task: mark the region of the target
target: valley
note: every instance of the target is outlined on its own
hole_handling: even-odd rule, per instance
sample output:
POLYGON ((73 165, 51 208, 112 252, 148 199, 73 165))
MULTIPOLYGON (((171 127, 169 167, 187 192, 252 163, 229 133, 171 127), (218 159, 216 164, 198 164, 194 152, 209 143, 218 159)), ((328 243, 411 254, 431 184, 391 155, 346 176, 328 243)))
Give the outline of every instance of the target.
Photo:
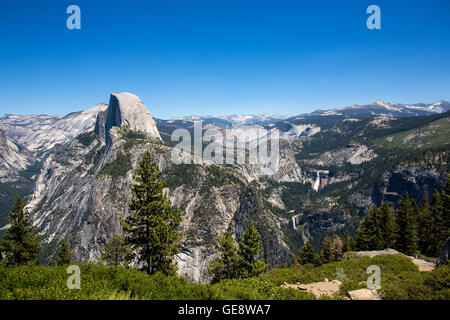
POLYGON ((138 162, 144 152, 149 151, 163 172, 167 185, 166 191, 172 203, 181 208, 183 238, 180 244, 181 252, 176 258, 180 274, 193 282, 208 283, 207 267, 219 254, 216 247, 217 238, 229 230, 235 239, 240 239, 249 221, 253 220, 264 245, 263 259, 271 269, 291 265, 303 244, 309 241, 317 250, 326 237, 334 234, 343 235, 346 230, 353 234, 369 208, 386 200, 396 206, 405 190, 419 203, 425 192, 430 195, 436 190, 440 191, 449 173, 450 103, 443 101, 431 104, 393 105, 378 100, 370 105, 339 108, 291 117, 261 115, 241 117, 182 117, 170 120, 154 119, 149 110, 137 96, 129 93, 111 94, 109 103, 98 104, 89 109, 64 116, 20 116, 6 115, 0 118, 0 228, 6 228, 6 218, 16 195, 24 196, 34 224, 42 238, 44 249, 39 260, 50 263, 63 238, 68 241, 73 250, 75 261, 95 263, 103 253, 104 244, 114 235, 123 233, 119 219, 128 216, 128 202, 131 197, 129 186, 138 162), (255 164, 219 164, 203 159, 187 164, 173 164, 171 154, 176 144, 170 138, 175 129, 185 129, 194 134, 194 120, 202 120, 203 130, 261 128, 280 131, 278 172, 268 176, 255 164))

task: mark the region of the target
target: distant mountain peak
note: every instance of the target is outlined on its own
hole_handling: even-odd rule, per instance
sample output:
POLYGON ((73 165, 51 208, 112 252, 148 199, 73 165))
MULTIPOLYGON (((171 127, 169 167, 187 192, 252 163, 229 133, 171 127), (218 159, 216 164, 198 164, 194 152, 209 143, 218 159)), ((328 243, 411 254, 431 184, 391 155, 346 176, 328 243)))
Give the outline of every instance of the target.
POLYGON ((391 104, 380 99, 376 99, 378 100, 375 100, 373 104, 382 106, 386 108, 389 108, 393 106, 391 104))
MULTIPOLYGON (((125 92, 123 93, 112 93, 110 96, 110 101, 106 112, 105 125, 104 123, 106 141, 108 142, 109 132, 112 127, 126 127, 132 130, 144 132, 148 133, 152 136, 161 139, 154 120, 150 112, 137 95, 125 92)), ((98 120, 97 122, 96 128, 98 125, 98 120)))

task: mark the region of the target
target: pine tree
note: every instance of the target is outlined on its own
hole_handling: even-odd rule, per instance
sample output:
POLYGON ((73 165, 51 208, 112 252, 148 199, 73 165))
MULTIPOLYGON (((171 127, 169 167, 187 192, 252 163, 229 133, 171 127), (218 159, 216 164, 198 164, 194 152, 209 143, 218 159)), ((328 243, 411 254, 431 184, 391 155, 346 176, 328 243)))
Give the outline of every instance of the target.
POLYGON ((374 250, 378 247, 378 243, 379 239, 377 238, 379 234, 377 230, 378 226, 375 219, 379 209, 375 206, 368 210, 365 216, 361 221, 357 233, 357 246, 358 250, 374 250))
POLYGON ((385 201, 381 205, 377 213, 375 220, 378 225, 378 228, 379 234, 377 234, 377 244, 376 249, 381 250, 393 247, 395 242, 396 224, 394 214, 389 204, 389 202, 385 201))
MULTIPOLYGON (((448 217, 449 212, 444 212, 444 206, 443 199, 436 189, 432 196, 431 207, 431 227, 429 231, 430 239, 430 250, 429 254, 435 257, 439 255, 441 249, 445 242, 448 237, 448 228, 445 221, 446 216, 448 217)), ((445 190, 443 190, 443 194, 445 194, 445 190)))
POLYGON ((262 272, 266 270, 267 266, 262 260, 257 258, 263 251, 262 240, 261 242, 260 236, 254 226, 253 221, 250 222, 241 239, 239 243, 238 253, 239 257, 239 277, 244 278, 251 277, 260 275, 262 272))
POLYGON ((348 230, 346 230, 344 234, 343 241, 343 252, 347 252, 352 251, 355 249, 355 241, 351 235, 350 234, 348 230))
POLYGON ((332 261, 337 261, 341 260, 343 252, 343 243, 341 239, 338 235, 334 235, 334 236, 332 239, 333 244, 332 251, 332 261))
POLYGON ((415 200, 411 200, 407 192, 405 192, 402 198, 399 202, 399 206, 396 212, 397 233, 395 246, 397 250, 403 253, 408 255, 412 255, 416 253, 418 249, 417 224, 417 220, 418 210, 415 200))
POLYGON ((59 248, 56 260, 56 264, 59 265, 65 265, 72 264, 71 253, 72 255, 71 249, 69 246, 69 245, 66 240, 62 240, 61 244, 59 248))
POLYGON ((121 219, 121 223, 126 236, 127 241, 135 251, 135 256, 139 262, 143 265, 142 269, 149 274, 153 274, 157 272, 161 272, 165 274, 174 274, 177 268, 173 263, 174 257, 180 250, 178 244, 181 237, 177 230, 181 220, 180 209, 177 207, 173 207, 163 190, 165 186, 165 181, 162 177, 162 173, 157 164, 153 161, 150 153, 146 151, 134 174, 134 180, 138 183, 131 185, 132 199, 128 205, 131 213, 125 220, 121 219))
POLYGON ((104 253, 100 259, 100 261, 105 263, 109 265, 122 266, 128 266, 128 259, 131 253, 131 249, 129 245, 126 241, 125 238, 120 235, 113 235, 109 241, 105 242, 104 253))
POLYGON ((450 175, 448 175, 447 180, 444 186, 443 187, 441 196, 442 200, 443 216, 444 223, 444 227, 446 231, 447 236, 450 235, 450 175))
POLYGON ((428 194, 424 193, 423 197, 419 204, 419 212, 417 225, 418 233, 418 243, 419 251, 425 255, 429 256, 433 254, 432 251, 432 245, 433 241, 431 232, 433 224, 433 218, 432 220, 430 205, 428 199, 428 194))
POLYGON ((322 244, 322 248, 320 252, 319 257, 320 264, 324 264, 332 262, 334 258, 333 247, 333 241, 331 238, 327 237, 328 238, 325 238, 322 244))
POLYGON ((316 265, 318 262, 318 258, 311 243, 308 242, 301 247, 300 252, 299 263, 303 265, 310 264, 316 265))
POLYGON ((3 236, 2 249, 4 256, 4 263, 8 265, 23 265, 36 260, 37 255, 41 249, 39 242, 39 238, 35 232, 32 223, 29 219, 29 214, 25 207, 26 205, 19 196, 17 197, 10 211, 10 216, 8 222, 10 224, 10 228, 6 230, 3 236))
POLYGON ((238 265, 239 261, 235 242, 233 240, 230 232, 226 232, 222 237, 219 237, 218 242, 219 242, 218 249, 221 255, 220 258, 213 260, 208 270, 208 274, 212 276, 211 282, 214 283, 218 282, 224 279, 232 279, 237 277, 237 273, 238 265))

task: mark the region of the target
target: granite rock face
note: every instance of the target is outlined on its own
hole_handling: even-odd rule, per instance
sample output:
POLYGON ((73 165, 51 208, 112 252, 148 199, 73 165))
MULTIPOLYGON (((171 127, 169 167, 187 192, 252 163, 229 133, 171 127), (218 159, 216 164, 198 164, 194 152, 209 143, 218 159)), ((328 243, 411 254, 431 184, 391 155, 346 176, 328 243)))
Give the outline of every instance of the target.
MULTIPOLYGON (((329 116, 336 116, 331 113, 320 115, 319 121, 312 115, 302 123, 300 117, 277 123, 245 123, 248 127, 280 128, 278 171, 268 177, 265 167, 257 164, 216 164, 205 159, 189 164, 176 164, 171 161, 173 146, 170 140, 171 133, 180 126, 190 131, 193 123, 186 120, 158 120, 158 128, 148 109, 138 97, 129 93, 111 94, 109 104, 99 104, 89 109, 64 116, 20 116, 6 115, 0 119, 0 193, 0 224, 8 214, 2 207, 9 208, 13 196, 3 191, 21 187, 14 177, 15 173, 28 188, 23 196, 31 194, 27 201, 37 229, 42 236, 45 248, 44 257, 51 260, 62 239, 67 239, 73 249, 75 262, 96 262, 103 252, 104 243, 114 235, 123 233, 118 220, 129 215, 127 202, 131 199, 130 184, 134 183, 133 173, 143 153, 148 150, 163 172, 167 185, 166 191, 173 204, 180 207, 182 212, 180 253, 176 257, 179 273, 194 282, 208 282, 207 268, 211 260, 218 257, 217 239, 228 230, 238 242, 251 219, 261 236, 264 250, 261 256, 271 268, 289 264, 301 245, 308 241, 317 247, 325 236, 338 232, 353 224, 355 216, 361 217, 372 206, 386 200, 396 204, 405 190, 418 201, 426 191, 429 195, 446 180, 437 166, 420 163, 399 163, 368 178, 385 155, 381 152, 373 153, 371 141, 354 141, 328 146, 327 137, 330 132, 356 139, 355 129, 347 123, 361 123, 362 135, 380 126, 388 125, 395 120, 390 116, 386 121, 368 119, 322 120, 329 116), (311 145, 315 141, 323 142, 327 149, 311 145), (27 171, 27 177, 20 176, 22 171, 27 171)), ((219 119, 203 119, 217 129, 243 127, 239 121, 229 122, 219 119)), ((246 152, 245 148, 236 152, 246 152)))
POLYGON ((349 202, 354 204, 364 212, 374 205, 380 206, 383 201, 388 201, 393 204, 396 205, 401 198, 404 192, 407 191, 410 197, 416 200, 416 202, 420 202, 424 194, 432 195, 435 189, 440 190, 446 179, 446 176, 434 168, 427 168, 417 165, 412 166, 397 166, 393 171, 384 173, 379 183, 373 184, 367 188, 349 196, 349 202))
POLYGON ((105 139, 109 144, 109 132, 112 127, 116 127, 129 128, 130 130, 144 132, 158 139, 161 139, 154 120, 153 119, 150 112, 143 103, 137 96, 130 93, 122 93, 116 94, 112 93, 110 97, 110 101, 108 107, 104 126, 105 130, 105 139))
POLYGON ((0 180, 6 180, 10 179, 14 176, 15 177, 19 171, 24 169, 28 166, 33 163, 33 158, 30 152, 24 148, 19 146, 15 143, 6 135, 4 131, 0 130, 0 180))
POLYGON ((101 103, 83 111, 71 113, 65 116, 33 115, 6 115, 0 118, 0 128, 14 141, 33 153, 35 158, 42 160, 50 150, 58 144, 64 144, 69 142, 79 135, 87 131, 92 130, 96 122, 98 113, 106 110, 107 104, 101 103))
POLYGON ((138 97, 128 94, 113 94, 107 110, 98 113, 95 127, 83 134, 83 139, 76 138, 68 143, 55 146, 47 156, 38 175, 29 206, 34 219, 34 225, 42 236, 45 246, 44 256, 51 260, 62 239, 69 240, 76 262, 95 262, 103 253, 104 243, 114 235, 123 233, 119 221, 129 214, 127 202, 131 199, 130 184, 134 183, 132 175, 145 151, 149 150, 163 172, 168 185, 166 191, 170 200, 183 211, 180 230, 183 234, 181 253, 176 256, 179 273, 194 282, 208 282, 207 269, 211 260, 218 256, 217 239, 230 229, 236 240, 240 239, 251 218, 261 234, 264 248, 263 257, 271 268, 290 263, 293 255, 284 240, 280 221, 271 211, 264 207, 260 191, 247 189, 248 181, 238 170, 206 162, 189 166, 173 164, 171 160, 172 147, 163 144, 152 117, 138 97))

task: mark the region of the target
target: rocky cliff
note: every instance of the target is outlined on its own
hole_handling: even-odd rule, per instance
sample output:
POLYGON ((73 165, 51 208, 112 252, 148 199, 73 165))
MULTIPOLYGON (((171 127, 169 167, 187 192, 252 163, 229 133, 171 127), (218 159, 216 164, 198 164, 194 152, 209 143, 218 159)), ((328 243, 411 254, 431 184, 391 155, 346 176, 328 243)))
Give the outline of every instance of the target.
POLYGON ((263 254, 270 266, 288 264, 292 258, 292 254, 283 239, 283 234, 276 216, 262 205, 261 195, 256 191, 245 191, 248 181, 238 170, 205 162, 194 165, 174 165, 170 160, 172 148, 163 144, 150 113, 137 97, 129 94, 112 94, 107 110, 99 112, 95 126, 67 144, 55 146, 45 159, 29 204, 35 223, 45 243, 45 257, 50 259, 62 239, 69 241, 77 261, 95 262, 102 253, 104 244, 112 235, 122 233, 118 219, 128 214, 127 203, 131 197, 129 186, 133 181, 132 174, 143 153, 148 150, 163 171, 168 183, 167 191, 172 202, 182 209, 181 231, 185 234, 181 245, 182 251, 177 258, 179 273, 194 281, 203 282, 207 280, 206 270, 210 260, 217 256, 216 239, 228 230, 232 230, 238 240, 250 219, 255 220, 257 229, 261 232, 265 250, 263 254))
MULTIPOLYGON (((251 219, 263 239, 264 252, 262 256, 271 268, 289 263, 304 242, 309 241, 317 248, 325 236, 354 228, 359 220, 371 206, 387 199, 395 205, 405 190, 418 201, 426 191, 429 195, 444 182, 450 160, 449 144, 450 128, 449 113, 422 117, 402 118, 363 116, 359 112, 348 117, 330 112, 300 116, 277 122, 249 125, 254 127, 280 130, 278 169, 273 175, 266 175, 264 168, 253 164, 221 165, 205 160, 190 164, 174 164, 171 160, 172 147, 170 136, 174 129, 183 128, 192 133, 193 122, 188 120, 154 121, 149 111, 138 97, 129 93, 111 94, 109 104, 99 104, 90 109, 65 116, 3 116, 0 121, 0 173, 0 202, 0 227, 4 225, 8 208, 15 195, 30 196, 27 200, 37 228, 44 242, 44 260, 50 261, 62 239, 69 240, 77 262, 95 262, 103 252, 104 243, 113 235, 122 233, 118 219, 129 214, 127 203, 131 197, 129 185, 133 183, 132 174, 144 151, 149 150, 162 170, 167 183, 169 199, 183 211, 180 231, 184 233, 181 245, 182 252, 176 257, 180 273, 193 281, 204 282, 208 280, 206 273, 209 262, 217 256, 217 237, 230 230, 238 241, 251 219), (415 147, 411 148, 412 133, 415 147)), ((217 129, 233 127, 233 123, 215 119, 205 119, 205 130, 213 125, 217 129)))

